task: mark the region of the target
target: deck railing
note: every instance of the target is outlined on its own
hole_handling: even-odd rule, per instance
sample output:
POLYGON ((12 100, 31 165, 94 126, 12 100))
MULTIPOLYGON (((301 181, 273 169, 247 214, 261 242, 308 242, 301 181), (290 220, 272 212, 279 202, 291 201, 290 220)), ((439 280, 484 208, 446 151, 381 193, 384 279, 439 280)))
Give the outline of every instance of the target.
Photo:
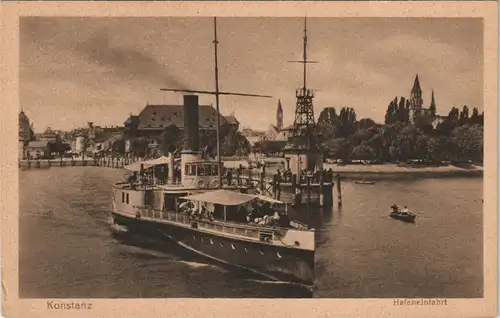
POLYGON ((122 188, 126 188, 130 189, 138 187, 144 187, 148 188, 155 187, 161 187, 166 185, 171 186, 182 187, 183 185, 180 180, 176 179, 172 180, 171 178, 165 179, 161 179, 145 178, 143 179, 138 181, 132 182, 128 181, 118 182, 114 184, 115 187, 122 188))
MULTIPOLYGON (((215 220, 197 219, 185 214, 169 212, 134 206, 137 210, 136 217, 145 217, 160 220, 165 220, 183 224, 187 224, 194 228, 207 229, 229 234, 234 234, 269 242, 281 239, 289 229, 288 228, 268 227, 264 227, 224 222, 215 220)), ((295 229, 301 231, 309 231, 305 229, 295 229)))

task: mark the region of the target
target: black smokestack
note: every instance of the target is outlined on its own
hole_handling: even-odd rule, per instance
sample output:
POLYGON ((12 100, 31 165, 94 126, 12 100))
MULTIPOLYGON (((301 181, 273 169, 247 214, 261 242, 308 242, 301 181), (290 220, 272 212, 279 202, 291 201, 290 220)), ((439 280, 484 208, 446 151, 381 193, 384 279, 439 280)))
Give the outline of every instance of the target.
POLYGON ((199 151, 199 101, 197 95, 184 95, 184 150, 199 151))

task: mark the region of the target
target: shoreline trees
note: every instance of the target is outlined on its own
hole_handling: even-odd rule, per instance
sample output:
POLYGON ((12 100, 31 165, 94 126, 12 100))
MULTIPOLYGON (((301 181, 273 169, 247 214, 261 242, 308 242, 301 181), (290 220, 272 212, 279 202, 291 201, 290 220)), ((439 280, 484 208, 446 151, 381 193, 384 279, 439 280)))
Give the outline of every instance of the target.
POLYGON ((439 163, 443 161, 453 161, 462 162, 466 161, 483 162, 483 132, 484 112, 480 114, 477 108, 473 108, 470 116, 468 106, 464 105, 461 110, 455 107, 450 110, 448 116, 443 117, 435 116, 434 126, 427 121, 416 121, 414 125, 410 124, 409 117, 409 101, 402 96, 400 99, 396 98, 389 103, 386 113, 384 124, 375 123, 371 118, 364 118, 358 121, 354 109, 347 107, 341 108, 338 114, 334 107, 327 107, 320 113, 317 125, 322 134, 321 144, 329 156, 348 162, 354 160, 367 160, 375 163, 400 162, 411 160, 416 160, 429 163, 439 163))

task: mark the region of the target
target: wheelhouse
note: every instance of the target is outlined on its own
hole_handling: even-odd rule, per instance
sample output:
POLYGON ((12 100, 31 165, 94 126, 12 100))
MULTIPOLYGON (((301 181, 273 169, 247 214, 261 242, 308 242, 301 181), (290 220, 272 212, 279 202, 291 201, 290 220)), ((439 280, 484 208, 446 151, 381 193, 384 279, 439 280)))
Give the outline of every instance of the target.
MULTIPOLYGON (((217 162, 190 162, 185 164, 185 168, 184 173, 185 176, 195 177, 200 176, 204 177, 205 176, 218 176, 217 162)), ((221 168, 222 170, 222 165, 221 168)))

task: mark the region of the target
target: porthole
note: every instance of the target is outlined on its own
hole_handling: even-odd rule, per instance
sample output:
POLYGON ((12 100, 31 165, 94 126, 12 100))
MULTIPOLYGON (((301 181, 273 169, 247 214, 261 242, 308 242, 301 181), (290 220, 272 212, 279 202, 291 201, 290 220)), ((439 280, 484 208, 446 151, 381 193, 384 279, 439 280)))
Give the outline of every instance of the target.
POLYGON ((260 249, 260 254, 263 255, 264 255, 264 250, 262 249, 260 249))
POLYGON ((213 246, 214 242, 211 238, 210 240, 210 244, 212 244, 213 246))
POLYGON ((277 251, 277 256, 280 260, 282 257, 282 255, 278 252, 277 251))
POLYGON ((220 242, 220 246, 223 247, 224 246, 223 242, 220 242))
POLYGON ((248 254, 248 252, 247 248, 244 248, 245 252, 247 252, 248 254))
POLYGON ((231 244, 231 247, 234 251, 235 249, 235 245, 233 244, 231 244))
POLYGON ((297 241, 295 241, 295 246, 299 247, 300 245, 301 244, 297 241))

